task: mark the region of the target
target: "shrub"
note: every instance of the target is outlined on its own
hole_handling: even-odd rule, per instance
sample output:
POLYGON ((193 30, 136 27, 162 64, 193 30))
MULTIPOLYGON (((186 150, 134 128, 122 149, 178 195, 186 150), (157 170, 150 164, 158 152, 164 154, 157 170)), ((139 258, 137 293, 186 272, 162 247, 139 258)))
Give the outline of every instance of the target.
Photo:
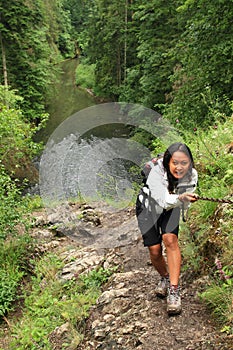
POLYGON ((23 311, 23 316, 19 324, 14 324, 14 334, 15 338, 12 341, 9 349, 19 349, 17 350, 44 348, 48 350, 53 349, 49 339, 54 330, 65 323, 68 325, 68 331, 66 336, 63 340, 62 348, 76 349, 82 338, 82 330, 90 308, 95 302, 100 293, 100 288, 102 284, 106 282, 114 270, 101 268, 93 271, 86 275, 82 275, 78 280, 74 279, 64 282, 57 279, 57 275, 63 266, 63 262, 56 254, 48 253, 42 259, 34 261, 35 267, 34 271, 35 275, 32 279, 30 289, 30 295, 25 291, 25 307, 23 311))
POLYGON ((18 182, 13 182, 9 175, 7 175, 5 170, 3 166, 0 166, 0 239, 4 239, 9 236, 17 232, 17 224, 23 221, 23 208, 20 202, 20 191, 16 184, 18 182))
POLYGON ((6 241, 0 240, 0 316, 6 315, 12 308, 13 303, 19 295, 19 286, 22 279, 27 269, 27 263, 28 255, 30 251, 29 246, 30 238, 26 235, 22 235, 6 241))
POLYGON ((93 64, 89 65, 82 63, 80 63, 77 68, 76 73, 76 81, 77 85, 78 85, 85 88, 94 89, 95 85, 95 72, 94 74, 95 69, 95 65, 93 64))

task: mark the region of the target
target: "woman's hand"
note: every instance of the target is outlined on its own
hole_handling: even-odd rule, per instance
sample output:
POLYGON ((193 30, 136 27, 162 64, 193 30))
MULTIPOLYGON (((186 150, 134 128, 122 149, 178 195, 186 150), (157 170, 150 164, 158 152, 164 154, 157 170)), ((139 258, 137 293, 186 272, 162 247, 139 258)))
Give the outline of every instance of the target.
POLYGON ((190 193, 187 192, 180 194, 178 198, 180 201, 185 202, 194 202, 198 200, 198 195, 194 193, 190 193))

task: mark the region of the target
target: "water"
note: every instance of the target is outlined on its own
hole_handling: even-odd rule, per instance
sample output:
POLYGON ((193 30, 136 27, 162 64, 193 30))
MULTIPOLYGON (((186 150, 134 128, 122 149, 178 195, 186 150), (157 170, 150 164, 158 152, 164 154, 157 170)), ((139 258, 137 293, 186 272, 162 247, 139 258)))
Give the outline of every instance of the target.
POLYGON ((84 89, 82 89, 76 86, 75 75, 75 71, 78 64, 78 59, 74 59, 70 60, 67 60, 61 63, 61 71, 57 74, 57 79, 54 83, 52 89, 51 96, 48 101, 47 113, 49 113, 49 119, 46 125, 46 127, 37 134, 35 140, 38 142, 42 141, 46 143, 49 137, 60 124, 66 119, 73 114, 83 109, 91 106, 96 104, 96 99, 92 96, 84 89))
MULTIPOLYGON (((120 146, 116 138, 119 137, 127 137, 130 132, 130 128, 123 123, 96 123, 88 130, 91 121, 85 111, 89 107, 97 105, 97 100, 85 90, 77 87, 75 80, 75 71, 78 64, 78 60, 66 60, 61 65, 61 71, 58 75, 53 87, 47 110, 50 116, 45 128, 38 133, 35 141, 43 141, 46 145, 44 153, 40 162, 40 193, 44 199, 48 197, 54 199, 62 200, 72 197, 77 197, 80 192, 85 198, 99 199, 105 197, 110 197, 114 200, 124 200, 129 201, 132 195, 127 193, 126 189, 132 188, 131 181, 129 181, 125 167, 126 163, 129 169, 130 161, 119 160, 121 157, 120 146), (74 115, 74 123, 66 122, 74 115), (87 131, 83 132, 80 139, 80 129, 86 129, 87 131), (83 115, 79 113, 76 119, 76 113, 84 110, 83 115), (66 131, 67 125, 71 125, 71 129, 66 131), (58 133, 60 138, 55 138, 58 133), (107 140, 103 144, 103 139, 107 140)), ((124 149, 128 148, 124 144, 124 149)), ((126 158, 131 158, 127 154, 126 158)))
POLYGON ((128 141, 123 139, 114 138, 103 140, 94 136, 92 140, 80 139, 78 135, 71 134, 66 136, 62 141, 49 143, 42 156, 40 170, 40 194, 46 206, 56 205, 57 202, 64 201, 81 196, 86 202, 99 201, 112 201, 114 205, 123 207, 129 203, 133 197, 134 191, 132 184, 134 177, 130 172, 130 168, 136 164, 140 164, 142 155, 141 149, 137 144, 133 144, 133 149, 130 149, 128 141))
POLYGON ((55 85, 53 96, 50 100, 48 110, 50 117, 46 127, 38 136, 38 140, 46 142, 46 146, 40 161, 40 193, 45 203, 55 202, 81 196, 87 201, 98 201, 110 198, 112 202, 125 206, 130 202, 134 194, 134 187, 135 179, 130 172, 135 165, 133 172, 137 175, 143 162, 150 157, 150 150, 138 141, 131 138, 130 133, 133 128, 140 128, 154 137, 159 137, 170 144, 170 138, 174 137, 172 128, 160 119, 160 115, 154 111, 139 105, 124 103, 113 103, 97 104, 94 98, 85 91, 77 88, 75 82, 75 70, 78 64, 78 60, 69 60, 62 64, 63 71, 55 85))

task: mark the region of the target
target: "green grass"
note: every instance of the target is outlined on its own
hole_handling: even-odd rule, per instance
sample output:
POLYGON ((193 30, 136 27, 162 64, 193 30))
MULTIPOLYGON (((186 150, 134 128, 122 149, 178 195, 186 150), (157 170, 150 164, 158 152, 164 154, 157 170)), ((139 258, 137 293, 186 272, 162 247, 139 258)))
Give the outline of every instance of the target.
POLYGON ((31 240, 28 235, 21 235, 19 237, 5 241, 0 241, 0 317, 12 310, 14 301, 18 299, 18 292, 20 285, 21 280, 26 273, 27 267, 27 260, 30 253, 31 240))
POLYGON ((69 330, 63 340, 63 348, 76 349, 83 336, 82 333, 85 320, 88 316, 90 307, 94 304, 101 292, 100 286, 106 282, 111 274, 113 273, 114 269, 107 270, 100 268, 80 277, 78 280, 74 279, 66 282, 58 279, 58 274, 63 265, 62 260, 56 255, 49 253, 35 263, 34 277, 32 277, 31 281, 24 293, 24 305, 23 314, 19 322, 14 324, 12 328, 12 339, 9 349, 16 349, 21 350, 28 349, 32 350, 40 348, 46 348, 46 350, 52 350, 52 346, 50 342, 49 338, 55 328, 66 324, 69 330))
MULTIPOLYGON (((184 257, 185 268, 198 274, 208 274, 210 278, 210 285, 206 286, 206 290, 201 294, 201 298, 211 310, 212 313, 224 332, 232 333, 233 320, 232 307, 233 294, 232 281, 233 276, 232 261, 233 238, 232 237, 232 222, 233 216, 232 209, 232 205, 200 200, 191 206, 188 225, 183 232, 182 243, 182 250, 184 257), (221 262, 223 271, 227 271, 228 280, 223 280, 215 263, 216 258, 221 262)), ((228 118, 224 123, 216 123, 215 127, 211 127, 205 132, 201 131, 187 138, 191 142, 187 142, 193 153, 199 176, 199 192, 200 196, 219 198, 232 198, 232 163, 233 155, 229 150, 229 146, 232 142, 233 127, 232 118, 228 118)))
POLYGON ((230 334, 233 334, 233 312, 232 308, 233 292, 233 283, 232 279, 230 279, 221 284, 213 283, 200 295, 201 299, 205 302, 210 309, 213 315, 218 321, 222 326, 222 330, 230 334), (228 306, 231 305, 231 307, 228 306))

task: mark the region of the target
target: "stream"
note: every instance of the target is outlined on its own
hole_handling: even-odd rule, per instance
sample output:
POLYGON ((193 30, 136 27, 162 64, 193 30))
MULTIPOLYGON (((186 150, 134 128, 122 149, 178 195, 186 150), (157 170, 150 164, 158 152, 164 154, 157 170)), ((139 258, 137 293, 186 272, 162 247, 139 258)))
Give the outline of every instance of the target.
POLYGON ((160 137, 165 144, 171 144, 171 138, 177 138, 176 132, 157 112, 138 104, 119 102, 98 103, 96 99, 86 91, 78 88, 75 81, 75 71, 79 60, 69 60, 62 63, 62 71, 53 87, 53 93, 50 99, 48 111, 50 117, 45 128, 38 134, 38 141, 43 141, 46 145, 40 160, 39 181, 40 193, 46 207, 50 207, 52 203, 56 204, 61 201, 66 201, 72 198, 81 198, 88 202, 111 202, 114 208, 123 209, 132 201, 135 190, 135 182, 141 181, 140 174, 141 167, 150 157, 150 150, 139 140, 132 137, 132 130, 142 129, 144 133, 148 133, 154 138, 160 137))
POLYGON ((96 99, 92 96, 84 89, 77 87, 75 79, 75 73, 78 63, 78 59, 70 59, 61 63, 60 67, 61 69, 57 76, 56 80, 53 85, 51 95, 48 100, 47 107, 47 111, 46 111, 49 115, 49 119, 47 122, 46 127, 39 132, 36 137, 36 141, 38 142, 42 141, 46 143, 51 135, 58 126, 71 115, 83 109, 91 106, 96 104, 96 99))
MULTIPOLYGON (((122 148, 127 150, 127 141, 117 138, 128 138, 129 130, 124 121, 121 123, 119 119, 119 113, 112 108, 112 103, 108 108, 99 104, 96 98, 90 95, 87 91, 76 86, 75 73, 78 63, 77 59, 63 61, 61 69, 53 86, 47 109, 49 116, 46 127, 37 134, 36 141, 45 143, 45 148, 40 161, 40 193, 47 207, 50 201, 65 200, 76 197, 81 194, 86 200, 92 199, 97 200, 105 199, 110 196, 113 201, 120 199, 129 202, 132 196, 132 191, 126 195, 126 189, 132 187, 125 168, 125 160, 120 160, 122 153, 122 148), (111 161, 116 158, 115 162, 111 161)), ((129 166, 132 164, 130 155, 124 155, 129 166)))

